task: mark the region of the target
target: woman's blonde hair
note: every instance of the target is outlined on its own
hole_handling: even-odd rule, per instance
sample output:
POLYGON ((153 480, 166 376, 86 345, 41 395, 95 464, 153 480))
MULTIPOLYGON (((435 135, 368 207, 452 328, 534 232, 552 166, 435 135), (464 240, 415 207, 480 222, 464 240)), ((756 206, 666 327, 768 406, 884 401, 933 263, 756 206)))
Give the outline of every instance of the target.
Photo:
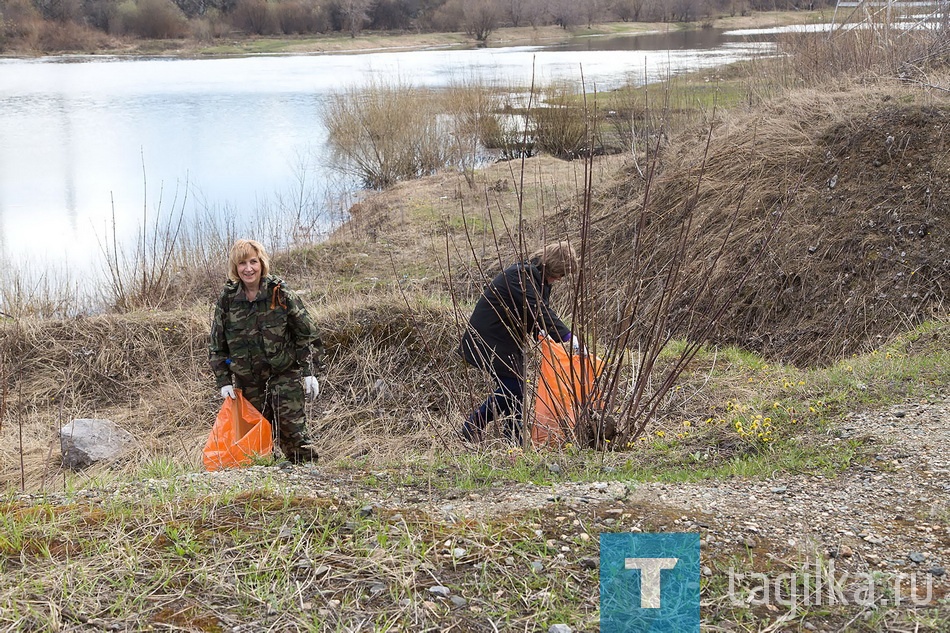
POLYGON ((233 281, 239 281, 239 277, 237 267, 240 262, 253 257, 257 257, 261 263, 261 277, 269 275, 269 257, 263 246, 258 242, 254 240, 242 239, 237 239, 230 250, 229 261, 229 279, 233 281))
POLYGON ((567 240, 547 244, 533 253, 529 259, 541 268, 545 276, 560 278, 576 270, 578 265, 578 256, 567 240))

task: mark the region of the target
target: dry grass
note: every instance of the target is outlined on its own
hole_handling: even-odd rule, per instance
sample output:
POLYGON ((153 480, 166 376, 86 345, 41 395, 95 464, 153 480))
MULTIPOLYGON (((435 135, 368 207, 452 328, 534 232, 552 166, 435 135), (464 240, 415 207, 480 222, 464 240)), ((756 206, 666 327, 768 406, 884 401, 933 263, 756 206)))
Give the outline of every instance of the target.
MULTIPOLYGON (((728 115, 714 128, 705 163, 700 158, 705 152, 706 138, 686 139, 662 151, 658 159, 659 175, 647 209, 650 229, 639 238, 651 240, 654 252, 670 252, 674 247, 666 227, 694 207, 693 234, 687 259, 687 280, 704 269, 706 258, 726 243, 726 257, 715 270, 708 271, 712 287, 728 288, 750 262, 760 261, 739 299, 720 322, 717 338, 798 362, 825 361, 858 351, 879 335, 885 336, 945 311, 946 262, 933 256, 947 247, 942 207, 950 184, 946 176, 948 113, 933 92, 884 83, 869 87, 793 91, 755 113, 728 115), (766 229, 781 219, 779 239, 767 241, 766 229), (729 236, 729 218, 738 211, 740 222, 729 236)), ((626 218, 641 213, 640 191, 623 183, 623 207, 604 210, 595 227, 592 255, 606 263, 623 257, 637 232, 626 218)))

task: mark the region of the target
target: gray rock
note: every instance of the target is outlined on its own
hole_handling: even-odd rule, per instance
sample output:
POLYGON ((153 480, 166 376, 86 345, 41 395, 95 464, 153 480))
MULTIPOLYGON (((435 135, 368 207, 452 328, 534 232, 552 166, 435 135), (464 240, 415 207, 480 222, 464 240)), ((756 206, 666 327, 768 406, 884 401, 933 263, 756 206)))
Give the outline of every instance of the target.
POLYGON ((432 594, 436 596, 445 598, 451 596, 451 590, 444 586, 439 585, 428 588, 428 591, 432 594))
POLYGON ((539 561, 533 561, 530 566, 532 573, 541 573, 544 569, 544 565, 539 561))
POLYGON ((929 570, 930 574, 937 577, 942 576, 946 574, 945 568, 938 566, 934 566, 929 570))
POLYGON ((557 623, 559 624, 554 624, 549 627, 548 633, 572 633, 573 629, 569 626, 565 624, 557 623))
POLYGON ((922 563, 926 560, 926 556, 919 552, 912 552, 907 556, 912 562, 917 563, 922 563))
POLYGON ((60 440, 64 466, 74 470, 90 465, 96 462, 118 458, 135 444, 135 439, 131 434, 115 425, 111 420, 101 419, 75 419, 60 429, 60 440))
POLYGON ((463 607, 467 605, 467 600, 461 596, 454 595, 450 596, 450 600, 454 606, 459 607, 463 607))

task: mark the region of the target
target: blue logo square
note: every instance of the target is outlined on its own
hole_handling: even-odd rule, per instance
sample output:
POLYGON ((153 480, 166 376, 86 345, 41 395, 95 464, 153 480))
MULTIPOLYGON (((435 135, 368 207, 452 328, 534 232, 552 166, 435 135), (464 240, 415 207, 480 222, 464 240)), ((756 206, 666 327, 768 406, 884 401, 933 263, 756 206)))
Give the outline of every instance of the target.
POLYGON ((600 538, 600 619, 601 633, 700 633, 700 536, 696 533, 601 533, 600 538))

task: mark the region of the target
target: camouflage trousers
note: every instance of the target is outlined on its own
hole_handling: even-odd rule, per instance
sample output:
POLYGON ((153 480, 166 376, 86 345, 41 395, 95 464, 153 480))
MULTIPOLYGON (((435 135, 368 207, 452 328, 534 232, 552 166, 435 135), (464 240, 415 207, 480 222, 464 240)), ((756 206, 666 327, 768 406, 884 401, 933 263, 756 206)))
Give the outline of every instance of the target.
POLYGON ((271 376, 264 384, 242 384, 243 395, 271 423, 275 436, 275 443, 278 443, 284 454, 288 456, 310 442, 304 411, 305 397, 304 390, 299 376, 291 375, 271 376))

